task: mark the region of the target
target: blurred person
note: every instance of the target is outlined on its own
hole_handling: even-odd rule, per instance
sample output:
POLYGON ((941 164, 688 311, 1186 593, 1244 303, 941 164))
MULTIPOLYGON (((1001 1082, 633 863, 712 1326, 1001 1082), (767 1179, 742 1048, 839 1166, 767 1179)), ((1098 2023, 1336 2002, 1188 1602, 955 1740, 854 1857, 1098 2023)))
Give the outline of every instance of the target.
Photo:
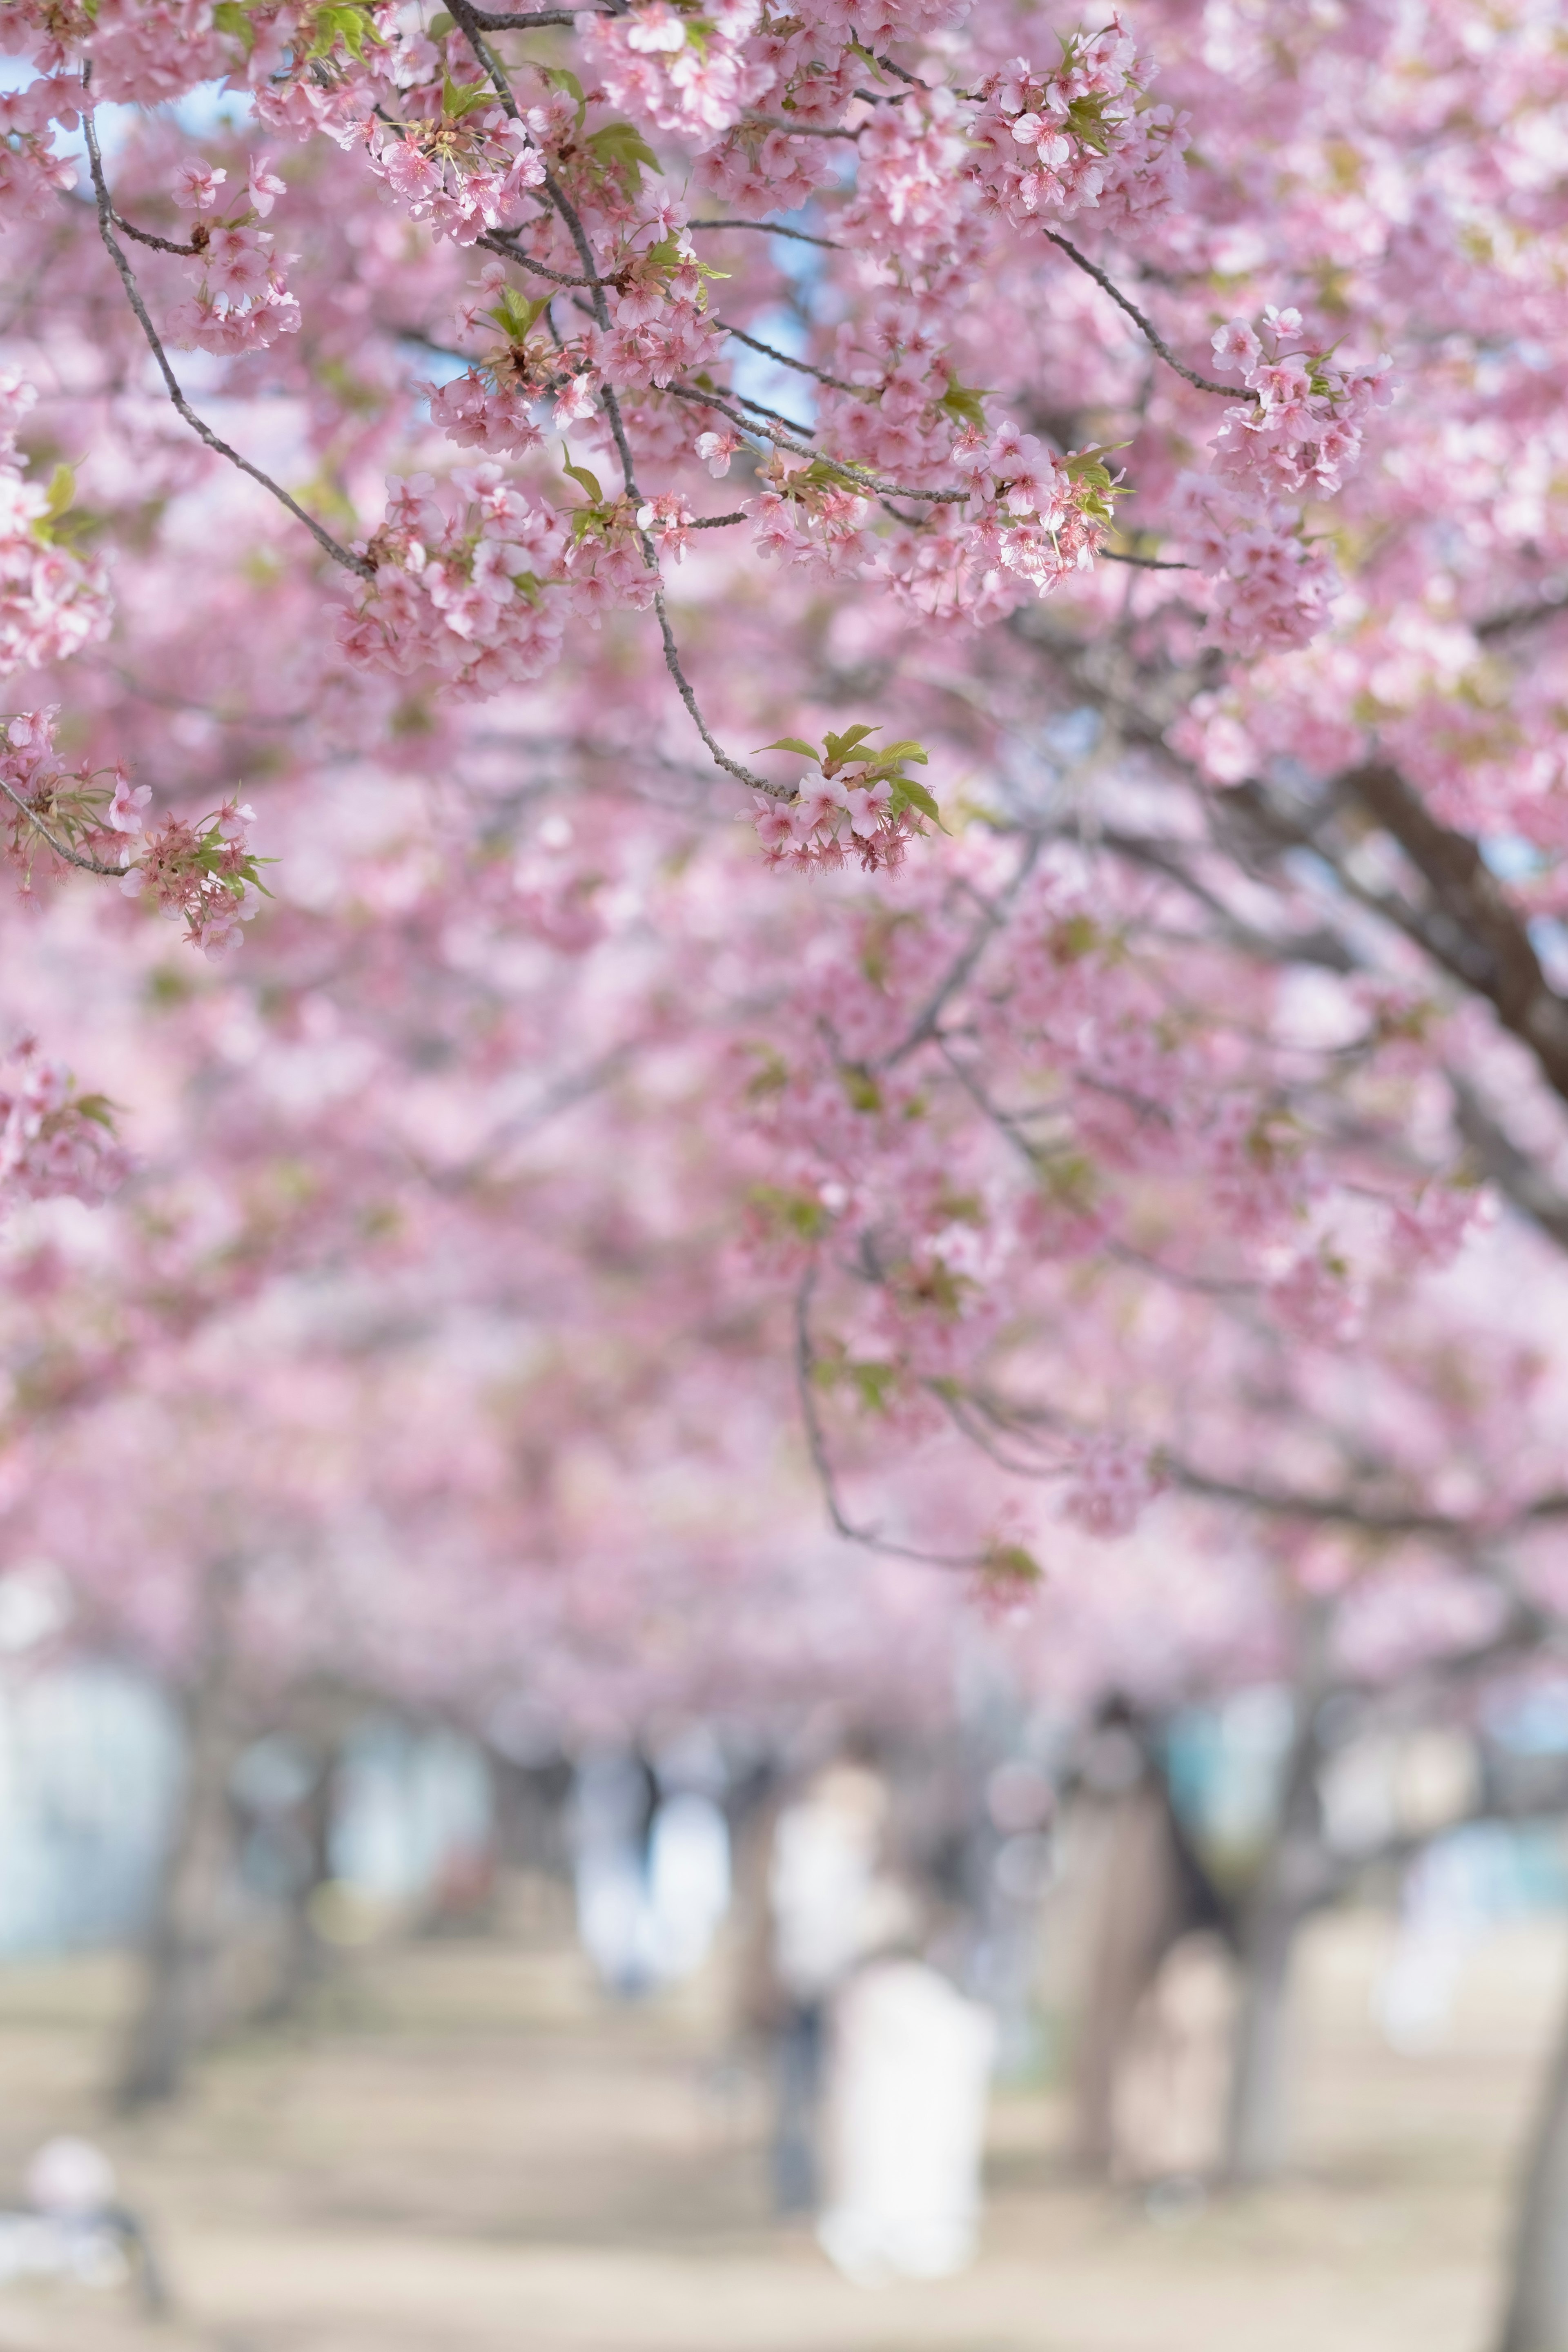
POLYGON ((624 1999, 646 1992, 653 1978, 647 1895, 648 1840, 657 1798, 655 1779, 645 1759, 633 1749, 614 1749, 587 1754, 576 1763, 572 1802, 572 1841, 579 1937, 601 1980, 624 1999))
POLYGON ((729 1910, 731 1894, 729 1832, 723 1813, 711 1796, 701 1790, 679 1789, 661 1799, 652 1822, 648 1844, 647 1882, 649 1957, 658 1978, 668 1982, 688 1977, 700 1968, 729 1910))
POLYGON ((754 1989, 753 2018, 772 2042, 775 2099, 772 2169, 776 2208, 783 2214, 805 2214, 815 2209, 817 2185, 816 2133, 822 2086, 826 2006, 837 1988, 874 1943, 889 1801, 889 1784, 866 1756, 847 1755, 821 1768, 777 1808, 768 1843, 765 1879, 766 1948, 763 1985, 754 1989))
MULTIPOLYGON (((1072 2074, 1076 2153, 1086 2168, 1102 2176, 1142 2177, 1150 2153, 1127 2140, 1126 2119, 1147 2103, 1120 2097, 1124 2067, 1135 2053, 1145 2070, 1168 2071, 1156 2049, 1172 2011, 1156 1990, 1164 1963, 1187 1937, 1216 1932, 1228 1941, 1231 1923, 1176 1814, 1149 1732, 1123 1703, 1108 1703, 1084 1748, 1065 1811, 1061 1877, 1047 1931, 1074 1942, 1077 1977, 1072 2074)), ((1197 2002, 1206 2020, 1197 2038, 1207 2039, 1207 1990, 1197 2002)))
POLYGON ((920 1953, 922 1922, 916 1899, 895 1880, 879 1880, 863 1921, 868 1949, 832 1996, 828 2035, 823 2168, 826 2194, 817 2225, 818 2242, 840 2273, 859 2285, 879 2285, 900 2277, 929 2280, 952 2275, 968 2265, 976 2251, 984 2126, 997 2029, 991 2011, 965 1995, 920 1953))
POLYGON ((167 2297, 144 2222, 120 2201, 113 2168, 101 2150, 81 2138, 61 2136, 43 2144, 27 2166, 21 2209, 0 2212, 0 2277, 52 2277, 95 2288, 111 2288, 133 2282, 144 2309, 154 2314, 166 2308, 167 2297))

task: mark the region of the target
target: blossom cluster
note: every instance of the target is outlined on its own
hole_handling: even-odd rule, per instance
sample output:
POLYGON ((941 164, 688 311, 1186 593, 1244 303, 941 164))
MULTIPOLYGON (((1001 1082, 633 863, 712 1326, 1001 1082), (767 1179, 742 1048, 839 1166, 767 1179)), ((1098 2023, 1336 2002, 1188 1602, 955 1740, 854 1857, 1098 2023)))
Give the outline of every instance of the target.
POLYGON ((108 632, 110 613, 103 565, 73 551, 61 538, 61 527, 75 491, 69 467, 59 467, 47 487, 26 479, 26 458, 16 448, 16 436, 37 397, 35 387, 9 371, 0 374, 0 673, 66 659, 108 632))
POLYGON ((421 76, 401 88, 396 116, 377 115, 369 127, 366 151, 374 169, 410 215, 465 247, 510 221, 527 194, 543 184, 545 166, 526 123, 510 118, 470 60, 447 62, 431 41, 415 37, 401 43, 397 58, 403 72, 421 76))
POLYGON ((1036 69, 1026 58, 1016 58, 982 85, 983 104, 973 122, 969 171, 992 204, 1017 226, 1045 212, 1064 219, 1097 205, 1121 151, 1136 139, 1137 103, 1151 69, 1140 60, 1133 37, 1116 20, 1092 38, 1075 37, 1055 70, 1036 69))
POLYGON ((810 871, 836 871, 854 857, 866 872, 896 866, 903 861, 910 840, 923 830, 922 817, 937 818, 937 806, 928 791, 906 772, 909 762, 924 764, 927 755, 919 743, 905 740, 875 751, 868 740, 881 729, 859 724, 839 734, 828 733, 820 755, 796 738, 766 748, 805 752, 816 763, 788 798, 754 794, 753 823, 770 864, 810 871))
POLYGON ((1286 650, 1307 644, 1321 628, 1340 582, 1328 545, 1305 540, 1294 499, 1333 497, 1361 452, 1364 420, 1386 396, 1389 361, 1346 367, 1299 348, 1303 321, 1298 310, 1267 310, 1260 335, 1245 319, 1234 319, 1213 334, 1217 365, 1239 372, 1254 400, 1227 408, 1209 473, 1183 475, 1172 513, 1197 563, 1216 583, 1211 611, 1211 634, 1225 650, 1246 653, 1286 650))
POLYGON ((29 888, 36 859, 59 852, 119 878, 126 898, 147 896, 167 919, 184 921, 188 940, 215 961, 241 944, 241 925, 255 918, 264 894, 247 832, 256 812, 232 798, 197 824, 169 814, 148 828, 149 785, 134 786, 122 768, 106 778, 87 765, 67 771, 58 761, 55 740, 58 706, 13 715, 0 723, 0 780, 5 793, 5 835, 9 854, 29 888))
POLYGON ((1063 1516, 1095 1535, 1109 1538, 1129 1534, 1164 1482, 1148 1449, 1111 1433, 1078 1441, 1073 1448, 1063 1516))
POLYGON ((667 0, 641 0, 622 14, 584 19, 583 47, 613 103, 654 129, 682 134, 697 152, 713 145, 746 110, 758 106, 780 78, 776 62, 747 50, 763 14, 761 0, 705 0, 700 9, 667 0))
POLYGON ((79 120, 79 88, 67 78, 44 75, 21 89, 0 91, 0 222, 42 220, 53 211, 60 194, 73 189, 77 174, 71 163, 54 150, 53 127, 57 122, 74 130, 79 120))
POLYGON ((127 835, 121 890, 129 898, 149 897, 166 919, 184 922, 187 939, 212 961, 221 961, 243 943, 243 927, 259 912, 263 891, 247 830, 255 810, 232 799, 198 823, 170 816, 145 832, 139 803, 148 795, 147 786, 134 793, 121 784, 110 807, 109 824, 127 835))
POLYGON ((197 215, 189 241, 192 256, 185 274, 197 283, 195 294, 172 310, 166 321, 169 337, 178 349, 200 349, 226 358, 268 347, 280 333, 297 332, 300 323, 300 305, 287 286, 272 234, 255 226, 268 214, 286 184, 271 170, 268 156, 251 157, 244 203, 226 216, 214 217, 226 173, 196 158, 186 161, 176 173, 173 200, 179 208, 197 215))
POLYGON ((117 1190, 129 1172, 129 1157, 115 1137, 111 1111, 102 1097, 77 1094, 63 1066, 43 1057, 36 1040, 24 1037, 9 1055, 9 1067, 0 1069, 0 1201, 37 1201, 66 1195, 95 1206, 117 1190))
POLYGON ((594 623, 606 609, 646 607, 657 583, 645 561, 635 516, 625 499, 608 499, 586 468, 574 469, 589 490, 588 503, 559 510, 507 485, 500 465, 457 469, 445 485, 427 474, 391 482, 386 517, 364 550, 375 571, 366 591, 340 624, 339 642, 352 663, 395 675, 428 667, 459 698, 480 696, 539 677, 557 661, 567 620, 576 615, 594 623))

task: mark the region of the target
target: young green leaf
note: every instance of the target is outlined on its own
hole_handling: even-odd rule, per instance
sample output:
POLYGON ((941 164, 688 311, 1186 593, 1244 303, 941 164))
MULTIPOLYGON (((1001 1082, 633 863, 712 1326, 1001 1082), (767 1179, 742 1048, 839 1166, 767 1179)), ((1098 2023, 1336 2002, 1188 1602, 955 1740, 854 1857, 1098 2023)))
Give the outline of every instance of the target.
POLYGON ((894 799, 900 797, 939 825, 941 822, 938 803, 926 786, 915 780, 900 776, 897 781, 894 799))
POLYGON ((596 507, 604 502, 604 492, 596 477, 587 468, 577 466, 568 458, 564 462, 563 469, 568 477, 583 488, 596 507))

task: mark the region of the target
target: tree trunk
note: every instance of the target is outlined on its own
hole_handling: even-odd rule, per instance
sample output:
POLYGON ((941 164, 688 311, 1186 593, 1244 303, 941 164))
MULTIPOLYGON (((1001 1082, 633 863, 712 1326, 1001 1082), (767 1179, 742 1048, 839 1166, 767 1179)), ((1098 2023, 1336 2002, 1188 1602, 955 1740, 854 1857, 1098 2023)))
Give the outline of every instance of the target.
POLYGON ((1234 2036, 1226 2144, 1226 2174, 1236 2183, 1252 2183, 1272 2177, 1282 2168, 1288 2149, 1287 2065, 1289 1976, 1300 1911, 1278 1899, 1258 1905, 1243 1937, 1238 2006, 1234 2036))
POLYGON ((1322 1835, 1319 1777, 1321 1752, 1319 1727, 1324 1691, 1322 1611, 1315 1606, 1303 1614, 1294 1698, 1294 1723, 1283 1776, 1278 1828, 1243 1911, 1240 1939, 1240 1980, 1232 2052, 1226 2174, 1234 2184, 1256 2184, 1279 2173, 1289 2154, 1289 1986, 1296 1939, 1304 1921, 1339 1883, 1322 1835))
POLYGON ((241 1742, 234 1706, 230 1633, 234 1579, 226 1575, 213 1578, 207 1594, 208 1630, 199 1662, 185 1695, 185 1749, 178 1814, 163 1866, 145 1946, 141 1994, 126 2036, 114 2096, 121 2109, 130 2110, 173 2098, 179 2092, 191 2056, 216 2022, 216 1963, 222 1949, 233 1863, 228 1780, 241 1742))
POLYGON ((1498 2352, 1568 2352, 1568 2029, 1565 2025, 1552 2067, 1523 2176, 1511 2260, 1509 2301, 1498 2352))
POLYGON ((270 1995, 258 2012, 260 2022, 277 2024, 297 2013, 329 1976, 335 1955, 317 1927, 316 1896, 331 1878, 331 1840, 341 1774, 342 1744, 331 1738, 313 1747, 316 1772, 300 1807, 300 1827, 303 1841, 301 1865, 296 1881, 289 1889, 278 1977, 270 1995))

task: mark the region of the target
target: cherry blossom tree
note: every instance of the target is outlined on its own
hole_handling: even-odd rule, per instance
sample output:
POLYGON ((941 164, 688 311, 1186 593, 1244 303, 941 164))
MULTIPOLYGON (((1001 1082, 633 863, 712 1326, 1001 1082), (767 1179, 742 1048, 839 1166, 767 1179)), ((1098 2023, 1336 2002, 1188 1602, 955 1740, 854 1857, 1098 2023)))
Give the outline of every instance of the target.
MULTIPOLYGON (((1270 1593, 1337 1573, 1404 1623, 1546 1607, 1563 1489, 1552 1349, 1513 1290, 1552 1297, 1567 1223, 1568 1002, 1560 964, 1563 55, 1544 0, 1311 11, 1159 0, 1120 21, 906 0, 771 14, 753 0, 615 0, 577 13, 182 0, 9 0, 0 214, 6 226, 0 656, 19 684, 0 762, 11 855, 53 982, 18 953, 4 1147, 9 1197, 103 1197, 139 1155, 92 1313, 78 1318, 24 1419, 68 1447, 99 1408, 132 1424, 173 1328, 184 1350, 331 1264, 374 1289, 401 1251, 444 1301, 503 1298, 571 1340, 512 1393, 542 1485, 629 1412, 656 1457, 743 1460, 794 1418, 840 1537, 943 1568, 1004 1606, 1085 1530, 1124 1535, 1158 1494, 1261 1526, 1270 1593), (223 1129, 169 1118, 168 1025, 195 1033, 223 1129), (162 957, 153 908, 225 971, 162 957)), ((46 1332, 50 1239, 16 1243, 17 1312, 46 1332)), ((167 1488, 222 1517, 182 1404, 167 1488)), ((559 1540, 590 1610, 608 1570, 559 1540)), ((66 1508, 68 1450, 38 1488, 66 1508)))

